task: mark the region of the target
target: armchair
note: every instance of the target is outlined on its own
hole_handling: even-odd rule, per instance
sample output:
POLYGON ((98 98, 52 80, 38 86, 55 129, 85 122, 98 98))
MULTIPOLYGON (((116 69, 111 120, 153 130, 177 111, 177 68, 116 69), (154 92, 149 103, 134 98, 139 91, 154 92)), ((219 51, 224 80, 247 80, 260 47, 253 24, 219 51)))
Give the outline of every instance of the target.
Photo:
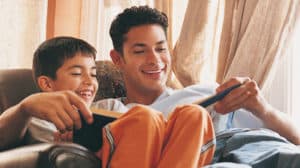
MULTIPOLYGON (((21 142, 22 145, 5 151, 0 151, 0 168, 25 167, 83 167, 100 167, 101 162, 89 151, 85 148, 79 145, 71 143, 44 143, 33 145, 26 145, 26 142, 21 142)), ((34 82, 31 69, 11 69, 9 70, 0 70, 0 114, 8 108, 16 104, 29 95, 39 91, 34 82)), ((111 61, 96 61, 97 73, 97 79, 99 83, 99 89, 96 95, 95 101, 105 98, 111 98, 125 96, 126 92, 124 88, 124 84, 122 79, 121 74, 111 61)))

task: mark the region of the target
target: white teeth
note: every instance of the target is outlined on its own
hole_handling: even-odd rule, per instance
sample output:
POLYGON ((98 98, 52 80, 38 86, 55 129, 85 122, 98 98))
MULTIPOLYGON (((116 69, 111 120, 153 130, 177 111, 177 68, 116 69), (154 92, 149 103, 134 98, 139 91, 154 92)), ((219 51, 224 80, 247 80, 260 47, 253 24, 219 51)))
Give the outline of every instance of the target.
POLYGON ((157 73, 161 72, 161 70, 158 70, 154 71, 145 71, 148 73, 157 73))
POLYGON ((154 66, 146 68, 145 66, 143 72, 146 73, 152 74, 156 73, 160 73, 161 72, 165 69, 166 65, 163 63, 157 63, 159 64, 155 64, 154 66))
POLYGON ((80 91, 79 94, 84 97, 87 97, 92 96, 92 91, 80 91))

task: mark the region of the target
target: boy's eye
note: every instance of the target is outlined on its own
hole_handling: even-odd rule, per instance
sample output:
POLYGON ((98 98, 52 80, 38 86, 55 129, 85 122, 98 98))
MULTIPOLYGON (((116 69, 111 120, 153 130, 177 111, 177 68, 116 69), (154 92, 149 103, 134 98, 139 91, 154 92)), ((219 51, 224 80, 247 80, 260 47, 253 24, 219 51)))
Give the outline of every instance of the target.
POLYGON ((82 74, 80 73, 71 73, 71 75, 76 76, 80 76, 82 74))

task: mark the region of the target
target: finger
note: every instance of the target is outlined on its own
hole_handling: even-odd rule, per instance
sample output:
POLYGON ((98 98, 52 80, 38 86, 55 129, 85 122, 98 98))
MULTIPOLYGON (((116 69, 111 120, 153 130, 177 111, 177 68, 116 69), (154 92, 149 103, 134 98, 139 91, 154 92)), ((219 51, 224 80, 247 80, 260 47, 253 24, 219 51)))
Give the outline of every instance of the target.
POLYGON ((239 96, 240 97, 244 94, 246 94, 247 90, 247 88, 246 87, 242 85, 242 86, 239 87, 233 90, 221 100, 220 99, 219 103, 226 106, 229 104, 237 102, 239 100, 239 96))
POLYGON ((245 104, 246 100, 247 102, 250 96, 250 92, 246 92, 246 94, 241 95, 237 101, 231 103, 226 106, 226 109, 224 109, 223 113, 226 113, 231 112, 244 107, 244 102, 245 104))
POLYGON ((68 139, 70 131, 67 132, 63 134, 61 134, 61 141, 65 142, 69 142, 69 139, 68 139))
POLYGON ((81 122, 79 113, 76 107, 70 104, 70 102, 67 103, 66 102, 64 107, 66 111, 71 118, 73 122, 73 127, 74 125, 76 129, 80 129, 82 124, 81 122))
POLYGON ((218 113, 225 114, 232 111, 237 109, 241 107, 242 107, 243 103, 249 96, 249 94, 247 90, 245 89, 239 88, 236 90, 232 91, 231 95, 226 96, 223 100, 220 101, 215 104, 215 109, 218 113), (235 109, 233 108, 237 106, 237 108, 235 109))
POLYGON ((73 131, 69 131, 71 132, 68 132, 68 134, 67 138, 69 142, 72 142, 73 140, 73 131))
POLYGON ((59 131, 61 133, 67 132, 66 131, 66 127, 62 120, 61 121, 59 117, 52 117, 54 118, 50 119, 50 123, 51 121, 56 127, 59 131))
POLYGON ((251 81, 247 81, 244 86, 248 89, 247 90, 251 92, 251 94, 255 94, 254 95, 258 93, 259 92, 259 88, 256 82, 257 81, 252 80, 251 81))
POLYGON ((54 132, 53 134, 54 142, 59 142, 59 132, 54 132))
POLYGON ((71 117, 72 114, 70 114, 66 111, 65 110, 62 110, 57 112, 59 114, 57 114, 61 121, 63 121, 64 124, 66 128, 66 130, 71 131, 69 130, 73 130, 74 124, 74 123, 71 117))
POLYGON ((93 121, 92 113, 88 107, 87 106, 85 102, 78 96, 75 93, 69 92, 68 97, 69 95, 69 99, 72 105, 74 105, 79 111, 87 123, 92 123, 93 121))
POLYGON ((247 82, 251 81, 251 79, 247 77, 234 77, 236 78, 232 78, 230 79, 226 82, 220 85, 216 90, 217 94, 218 93, 234 85, 239 84, 243 84, 247 82))

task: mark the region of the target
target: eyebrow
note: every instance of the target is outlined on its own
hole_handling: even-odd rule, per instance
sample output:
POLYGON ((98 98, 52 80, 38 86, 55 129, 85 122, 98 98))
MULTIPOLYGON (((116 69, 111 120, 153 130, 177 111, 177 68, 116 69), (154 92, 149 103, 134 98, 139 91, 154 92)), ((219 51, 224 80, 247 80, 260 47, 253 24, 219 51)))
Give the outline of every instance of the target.
MULTIPOLYGON (((144 47, 147 45, 143 43, 136 43, 130 48, 139 47, 144 47)), ((165 41, 167 40, 162 40, 157 42, 156 41, 155 45, 160 45, 167 42, 165 41)))
MULTIPOLYGON (((72 65, 74 66, 68 67, 68 70, 75 68, 78 68, 82 69, 84 67, 80 65, 72 65)), ((96 66, 94 66, 90 69, 96 69, 96 66)))

